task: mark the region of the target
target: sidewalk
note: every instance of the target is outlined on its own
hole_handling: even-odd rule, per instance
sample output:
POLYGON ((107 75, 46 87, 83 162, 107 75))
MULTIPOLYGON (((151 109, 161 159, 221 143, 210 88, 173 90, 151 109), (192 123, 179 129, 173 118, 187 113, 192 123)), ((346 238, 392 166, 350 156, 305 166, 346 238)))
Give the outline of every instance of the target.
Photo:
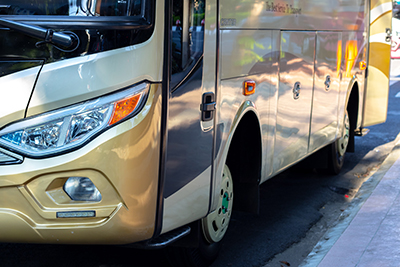
POLYGON ((400 140, 399 135, 396 139, 397 143, 378 171, 361 187, 357 195, 353 200, 351 206, 342 215, 339 223, 328 231, 300 266, 303 267, 354 267, 378 266, 381 267, 400 266, 400 140))

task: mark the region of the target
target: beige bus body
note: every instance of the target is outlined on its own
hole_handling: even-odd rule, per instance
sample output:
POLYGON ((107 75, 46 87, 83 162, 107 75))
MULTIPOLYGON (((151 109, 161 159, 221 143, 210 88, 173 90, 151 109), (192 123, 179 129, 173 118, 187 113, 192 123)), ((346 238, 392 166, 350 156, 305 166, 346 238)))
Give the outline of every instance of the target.
MULTIPOLYGON (((229 168, 233 178, 236 207, 243 210, 257 211, 258 185, 309 156, 330 147, 342 157, 355 132, 362 132, 362 127, 383 122, 386 116, 390 56, 384 56, 390 49, 386 28, 390 28, 390 1, 340 0, 325 1, 313 0, 259 1, 208 0, 205 9, 203 57, 198 89, 186 92, 164 87, 167 68, 163 64, 168 61, 164 42, 169 34, 164 27, 165 1, 156 1, 154 31, 148 40, 139 44, 36 66, 0 78, 1 87, 16 87, 12 93, 5 93, 0 100, 0 137, 21 120, 29 119, 65 107, 116 92, 133 84, 149 83, 146 101, 137 115, 107 130, 75 150, 44 158, 22 156, 15 150, 0 146, 0 162, 18 158, 20 164, 0 165, 0 242, 99 244, 126 244, 149 240, 201 219, 207 240, 217 242, 223 237, 226 226, 223 220, 230 218, 230 211, 220 220, 221 207, 226 208, 231 196, 222 202, 229 168), (102 194, 101 202, 72 201, 63 188, 68 177, 89 177, 102 194), (215 95, 215 109, 212 120, 202 120, 202 96, 208 93, 215 95), (206 161, 205 167, 183 181, 175 180, 171 170, 181 170, 182 177, 191 171, 189 166, 206 161), (94 212, 95 216, 83 218, 58 218, 59 213, 94 212), (219 221, 221 229, 213 233, 204 225, 219 221), (189 133, 182 138, 180 130, 188 131, 193 126, 198 128, 198 135, 189 133), (245 83, 255 84, 254 92, 246 92, 245 83)), ((181 46, 191 43, 189 27, 183 23, 181 32, 187 31, 181 46)), ((184 6, 189 6, 189 0, 183 0, 184 6)), ((181 20, 189 21, 185 14, 181 20)))
MULTIPOLYGON (((25 109, 38 73, 40 72, 25 115, 30 117, 95 98, 145 80, 153 82, 149 89, 147 100, 139 114, 132 118, 106 131, 89 143, 76 151, 44 159, 24 158, 22 164, 0 165, 0 221, 3 226, 0 232, 0 241, 5 242, 104 244, 126 244, 151 238, 154 234, 158 188, 158 172, 160 147, 161 91, 163 56, 163 35, 164 27, 162 19, 156 19, 154 34, 149 40, 142 44, 52 63, 26 70, 8 75, 0 78, 2 88, 18 88, 2 95, 1 124, 5 125, 24 118, 25 109), (67 178, 73 176, 90 178, 102 194, 101 202, 72 201, 62 188, 67 178), (57 212, 76 212, 79 211, 95 211, 95 218, 57 218, 57 212)), ((160 1, 155 9, 158 14, 164 14, 164 4, 160 1)), ((7 150, 1 150, 3 156, 21 157, 7 150)))

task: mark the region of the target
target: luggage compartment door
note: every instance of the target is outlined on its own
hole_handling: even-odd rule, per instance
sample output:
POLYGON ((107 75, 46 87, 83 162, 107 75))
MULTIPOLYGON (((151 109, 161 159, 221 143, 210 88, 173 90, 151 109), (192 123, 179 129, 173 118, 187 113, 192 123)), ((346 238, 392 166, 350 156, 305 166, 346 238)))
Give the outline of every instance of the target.
POLYGON ((300 159, 308 153, 308 149, 312 103, 314 67, 315 38, 316 32, 288 31, 281 31, 281 42, 279 67, 280 67, 279 83, 278 102, 276 122, 276 133, 273 162, 274 173, 286 167, 300 159))

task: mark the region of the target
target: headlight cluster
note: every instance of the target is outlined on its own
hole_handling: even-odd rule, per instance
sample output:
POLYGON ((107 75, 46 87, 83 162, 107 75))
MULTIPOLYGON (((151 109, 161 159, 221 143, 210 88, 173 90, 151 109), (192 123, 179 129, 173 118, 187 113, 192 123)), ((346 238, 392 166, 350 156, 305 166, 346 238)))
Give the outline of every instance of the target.
POLYGON ((116 123, 136 113, 139 109, 149 90, 149 83, 142 83, 122 91, 69 107, 60 109, 22 120, 7 127, 0 131, 0 144, 5 147, 16 151, 22 154, 33 157, 41 157, 53 155, 73 148, 81 145, 96 134, 116 123))

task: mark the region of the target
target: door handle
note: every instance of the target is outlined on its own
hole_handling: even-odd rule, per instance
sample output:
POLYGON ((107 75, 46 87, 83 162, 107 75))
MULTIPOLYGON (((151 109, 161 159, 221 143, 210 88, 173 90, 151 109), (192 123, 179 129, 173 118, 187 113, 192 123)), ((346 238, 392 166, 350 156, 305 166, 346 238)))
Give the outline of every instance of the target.
POLYGON ((215 96, 214 93, 210 92, 209 92, 202 94, 202 104, 200 104, 201 116, 201 120, 204 121, 208 121, 212 120, 214 116, 214 112, 216 108, 215 96))
POLYGON ((300 96, 301 86, 300 82, 296 82, 294 85, 293 90, 293 97, 295 100, 299 99, 300 96))
POLYGON ((325 91, 329 91, 330 87, 331 81, 330 75, 328 75, 327 74, 326 79, 324 83, 325 87, 325 91))

